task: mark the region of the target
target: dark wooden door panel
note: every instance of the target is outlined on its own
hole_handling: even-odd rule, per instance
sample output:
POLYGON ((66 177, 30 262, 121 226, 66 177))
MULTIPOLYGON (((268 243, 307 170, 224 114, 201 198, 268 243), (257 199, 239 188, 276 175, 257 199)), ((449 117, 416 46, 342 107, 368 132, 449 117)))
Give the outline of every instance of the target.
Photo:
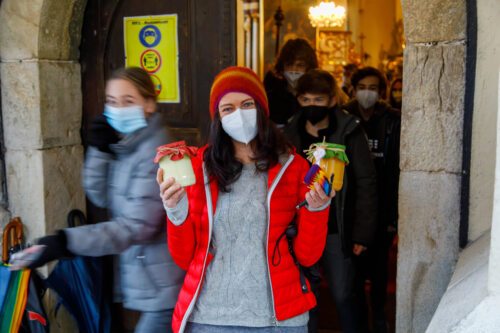
POLYGON ((192 77, 198 77, 202 76, 206 80, 195 82, 192 87, 192 93, 193 99, 191 107, 195 110, 195 114, 198 118, 199 128, 204 139, 209 129, 210 119, 208 105, 211 84, 216 74, 222 69, 236 63, 236 1, 218 1, 192 1, 191 14, 193 23, 191 33, 192 65, 192 77))
POLYGON ((216 73, 223 68, 235 64, 235 2, 228 0, 200 1, 190 0, 165 1, 143 0, 90 0, 87 5, 82 34, 81 56, 84 109, 82 133, 84 144, 89 121, 96 115, 102 112, 104 104, 104 90, 105 80, 114 69, 124 66, 123 26, 123 18, 127 16, 140 16, 170 14, 178 14, 179 71, 181 103, 159 104, 159 111, 165 115, 166 123, 172 127, 172 133, 178 138, 184 139, 193 144, 202 144, 207 133, 209 121, 208 106, 210 85, 216 73))
POLYGON ((103 111, 104 101, 104 96, 105 78, 108 71, 104 63, 104 55, 108 33, 115 9, 120 0, 99 1, 95 0, 90 0, 87 5, 84 17, 84 22, 82 30, 82 40, 80 48, 80 60, 82 75, 83 120, 82 125, 82 142, 86 144, 88 125, 91 119, 103 111))

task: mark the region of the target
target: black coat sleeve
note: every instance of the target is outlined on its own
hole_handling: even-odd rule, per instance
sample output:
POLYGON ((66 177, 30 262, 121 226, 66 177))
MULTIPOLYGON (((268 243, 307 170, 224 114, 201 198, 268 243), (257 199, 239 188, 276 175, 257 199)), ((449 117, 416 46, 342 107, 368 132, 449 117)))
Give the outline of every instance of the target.
POLYGON ((372 243, 375 233, 377 225, 377 208, 378 204, 377 197, 377 177, 375 167, 370 153, 366 136, 361 128, 357 128, 350 136, 347 142, 348 155, 351 162, 351 180, 353 188, 352 195, 353 208, 352 225, 352 242, 355 244, 360 244, 368 246, 372 243))
POLYGON ((386 158, 385 190, 383 193, 385 201, 383 208, 385 211, 385 226, 389 225, 397 228, 398 216, 398 204, 399 182, 400 170, 399 166, 400 156, 400 135, 401 125, 400 118, 393 117, 391 124, 390 130, 388 134, 389 142, 386 153, 387 157, 386 158))
POLYGON ((282 80, 276 77, 269 71, 264 78, 264 85, 268 99, 270 114, 270 118, 275 124, 285 125, 297 109, 297 102, 295 96, 287 90, 287 80, 282 80))

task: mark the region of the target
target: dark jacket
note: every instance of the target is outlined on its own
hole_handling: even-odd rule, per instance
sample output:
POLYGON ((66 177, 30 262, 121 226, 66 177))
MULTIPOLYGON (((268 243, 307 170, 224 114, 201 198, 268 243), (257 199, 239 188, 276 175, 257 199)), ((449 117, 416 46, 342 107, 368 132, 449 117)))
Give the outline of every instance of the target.
MULTIPOLYGON (((360 120, 338 107, 333 109, 330 118, 330 123, 326 140, 328 142, 345 145, 350 164, 346 166, 342 190, 336 194, 330 210, 329 233, 339 233, 344 254, 348 257, 352 252, 352 244, 356 243, 368 246, 372 243, 376 226, 377 209, 376 186, 376 174, 365 135, 360 125, 360 120)), ((298 150, 303 152, 303 135, 301 135, 305 128, 305 118, 300 110, 292 119, 284 132, 298 150)), ((323 137, 317 140, 322 141, 323 137)))
POLYGON ((295 96, 288 90, 288 83, 286 79, 280 78, 270 71, 265 75, 264 84, 268 98, 268 101, 270 113, 270 118, 276 125, 286 125, 299 106, 295 96))
POLYGON ((110 148, 115 152, 115 156, 98 150, 94 147, 89 147, 84 165, 83 176, 84 188, 89 199, 97 206, 107 208, 111 214, 110 221, 74 228, 64 229, 68 239, 68 248, 72 253, 89 256, 99 256, 119 253, 119 283, 123 296, 123 303, 126 308, 142 311, 159 311, 173 308, 175 304, 185 274, 174 262, 167 248, 166 227, 166 214, 158 190, 156 179, 157 166, 153 161, 157 147, 170 141, 160 115, 156 112, 148 121, 148 126, 126 136, 110 148))
POLYGON ((362 120, 359 110, 358 102, 354 100, 343 107, 350 113, 360 118, 364 130, 368 137, 370 150, 371 150, 377 173, 377 182, 378 186, 377 190, 379 201, 379 225, 380 231, 387 231, 388 226, 396 227, 398 218, 398 199, 400 146, 400 131, 401 123, 398 109, 394 109, 388 104, 381 101, 376 103, 374 109, 374 113, 368 121, 362 120))

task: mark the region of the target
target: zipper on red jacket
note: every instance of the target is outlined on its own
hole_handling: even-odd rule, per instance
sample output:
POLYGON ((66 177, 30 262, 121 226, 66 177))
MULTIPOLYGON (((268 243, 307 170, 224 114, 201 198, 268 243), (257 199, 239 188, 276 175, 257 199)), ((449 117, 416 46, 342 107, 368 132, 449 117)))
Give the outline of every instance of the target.
POLYGON ((268 269, 268 273, 269 283, 271 290, 272 305, 273 311, 273 325, 278 327, 278 322, 276 314, 274 296, 269 263, 269 236, 270 222, 271 216, 270 207, 271 197, 278 183, 282 177, 284 173, 293 160, 295 155, 290 155, 290 156, 284 165, 280 170, 278 174, 274 180, 269 190, 267 198, 267 211, 268 217, 267 226, 266 249, 266 264, 268 269))
POLYGON ((211 195, 210 184, 206 175, 204 163, 202 167, 204 179, 204 183, 207 205, 209 225, 208 241, 207 248, 204 260, 201 274, 201 278, 199 282, 195 293, 192 300, 185 313, 180 326, 179 331, 180 333, 184 332, 185 327, 188 319, 193 309, 200 291, 201 287, 203 283, 204 276, 207 265, 207 260, 210 247, 211 238, 212 234, 213 216, 213 210, 212 199, 211 195))
MULTIPOLYGON (((200 282, 199 282, 193 298, 185 313, 178 332, 183 332, 185 328, 188 319, 193 309, 199 294, 205 272, 208 253, 210 248, 213 220, 213 210, 210 185, 203 165, 203 170, 208 213, 209 223, 209 236, 207 249, 203 265, 200 282)), ((266 263, 268 270, 268 277, 271 290, 271 294, 273 309, 273 322, 274 326, 278 326, 278 321, 276 315, 274 296, 269 264, 269 239, 270 217, 270 201, 273 192, 284 173, 293 160, 295 155, 291 155, 279 172, 269 190, 267 198, 268 214, 266 245, 266 263)))

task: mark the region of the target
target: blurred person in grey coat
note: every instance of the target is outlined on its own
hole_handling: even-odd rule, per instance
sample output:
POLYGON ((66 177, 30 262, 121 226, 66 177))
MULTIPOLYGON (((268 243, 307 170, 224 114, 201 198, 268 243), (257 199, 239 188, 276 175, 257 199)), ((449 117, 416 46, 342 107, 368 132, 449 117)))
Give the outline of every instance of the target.
POLYGON ((53 260, 76 255, 99 256, 119 253, 119 265, 115 265, 118 270, 119 281, 114 288, 119 290, 125 308, 143 312, 135 332, 171 332, 171 316, 185 274, 173 261, 168 250, 166 236, 166 217, 156 181, 157 166, 153 162, 157 147, 170 141, 161 120, 161 115, 156 112, 156 95, 154 86, 148 74, 140 68, 127 68, 116 71, 107 82, 105 112, 92 121, 88 138, 88 148, 83 173, 84 188, 88 197, 96 206, 108 209, 112 219, 106 222, 59 230, 56 234, 40 238, 36 245, 16 255, 12 262, 15 270, 24 267, 35 268, 53 260))

